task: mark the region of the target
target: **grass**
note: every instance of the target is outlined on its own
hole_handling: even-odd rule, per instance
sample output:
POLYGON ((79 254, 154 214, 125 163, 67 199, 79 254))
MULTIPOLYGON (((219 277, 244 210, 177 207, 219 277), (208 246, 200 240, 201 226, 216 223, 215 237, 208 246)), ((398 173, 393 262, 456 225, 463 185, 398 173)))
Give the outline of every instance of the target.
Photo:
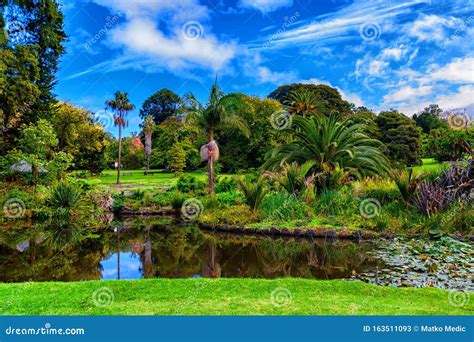
MULTIPOLYGON (((124 185, 174 185, 177 181, 179 177, 175 177, 174 173, 158 173, 161 170, 150 170, 156 174, 148 175, 144 175, 144 170, 121 170, 121 183, 124 185)), ((116 184, 117 178, 117 170, 104 170, 100 176, 88 178, 86 183, 93 185, 101 184, 104 185, 112 185, 116 184)), ((207 175, 201 172, 191 172, 186 174, 195 176, 201 179, 205 179, 207 175)))
POLYGON ((432 288, 425 289, 381 287, 360 282, 339 280, 323 281, 289 278, 270 280, 246 279, 227 279, 147 279, 128 281, 53 282, 35 283, 0 284, 0 312, 4 315, 204 315, 406 315, 473 315, 474 305, 471 301, 462 306, 450 305, 449 292, 432 288), (104 306, 97 306, 94 302, 94 295, 98 304, 108 304, 104 306))
POLYGON ((426 159, 422 159, 422 165, 414 167, 413 169, 415 174, 426 173, 434 173, 438 174, 447 167, 447 163, 441 163, 432 158, 424 158, 426 159))

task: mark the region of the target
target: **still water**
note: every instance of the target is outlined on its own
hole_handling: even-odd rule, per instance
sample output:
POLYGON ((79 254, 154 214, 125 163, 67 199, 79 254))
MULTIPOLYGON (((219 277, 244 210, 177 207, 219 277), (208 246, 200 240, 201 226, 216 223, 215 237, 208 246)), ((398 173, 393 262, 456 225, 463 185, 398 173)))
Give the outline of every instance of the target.
POLYGON ((350 277, 354 272, 358 273, 375 269, 381 262, 367 252, 373 248, 370 243, 357 243, 349 241, 299 240, 281 238, 277 239, 230 234, 221 234, 202 231, 195 226, 181 226, 177 224, 144 223, 138 219, 126 222, 117 222, 110 227, 94 233, 84 233, 80 227, 65 224, 57 226, 51 224, 47 227, 33 226, 26 229, 16 229, 2 230, 0 237, 0 281, 5 282, 40 281, 67 281, 112 279, 216 277, 244 277, 259 278, 298 277, 318 279, 337 279, 350 277))

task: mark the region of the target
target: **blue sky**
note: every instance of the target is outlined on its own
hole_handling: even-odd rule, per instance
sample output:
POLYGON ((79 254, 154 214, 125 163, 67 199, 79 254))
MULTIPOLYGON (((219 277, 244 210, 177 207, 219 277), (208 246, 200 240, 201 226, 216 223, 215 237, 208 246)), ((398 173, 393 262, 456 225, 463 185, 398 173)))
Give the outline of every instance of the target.
MULTIPOLYGON (((443 109, 464 108, 474 103, 474 5, 471 0, 458 1, 430 0, 397 1, 295 0, 134 0, 108 0, 78 1, 62 0, 66 31, 69 36, 66 55, 62 58, 56 90, 59 98, 103 114, 104 103, 117 90, 128 92, 131 100, 138 108, 129 115, 128 133, 139 130, 138 112, 145 98, 165 86, 181 95, 189 91, 204 101, 216 74, 224 92, 240 92, 264 97, 279 85, 295 82, 328 84, 339 89, 345 99, 357 105, 364 105, 376 111, 395 108, 410 116, 430 103, 438 103, 443 109)), ((115 130, 104 115, 106 127, 115 134, 115 130)))

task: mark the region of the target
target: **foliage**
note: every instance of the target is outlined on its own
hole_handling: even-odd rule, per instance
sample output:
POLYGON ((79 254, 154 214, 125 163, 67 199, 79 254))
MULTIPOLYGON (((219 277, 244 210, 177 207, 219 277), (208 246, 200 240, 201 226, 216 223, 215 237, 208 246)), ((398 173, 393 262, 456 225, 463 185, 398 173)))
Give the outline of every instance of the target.
POLYGON ((145 100, 139 114, 142 119, 144 119, 148 116, 151 116, 155 124, 159 125, 163 122, 170 117, 177 117, 181 103, 180 97, 172 91, 166 88, 163 88, 153 94, 145 100))
POLYGON ((83 193, 81 189, 75 185, 67 182, 61 182, 51 187, 50 194, 46 201, 47 206, 53 209, 57 212, 65 212, 68 216, 72 209, 76 209, 81 205, 82 199, 82 195, 83 193))
POLYGON ((300 92, 308 92, 313 93, 316 99, 316 112, 325 115, 329 115, 333 113, 349 114, 351 106, 347 101, 343 100, 338 90, 329 86, 321 84, 317 85, 311 84, 294 83, 294 84, 280 86, 268 95, 269 98, 277 100, 285 106, 291 100, 292 94, 300 92))
POLYGON ((421 162, 421 135, 418 128, 417 128, 414 120, 396 111, 390 111, 388 112, 381 112, 377 117, 377 124, 382 134, 381 141, 386 145, 386 154, 391 160, 408 166, 419 165, 421 162))
POLYGON ((172 161, 171 168, 175 173, 178 176, 182 175, 183 172, 186 166, 185 161, 185 154, 183 148, 182 148, 180 143, 176 142, 175 143, 172 149, 172 153, 173 157, 172 161))
POLYGON ((229 177, 221 176, 216 179, 216 182, 214 190, 217 193, 229 192, 237 189, 238 183, 235 177, 229 177))
POLYGON ((402 197, 406 204, 411 204, 415 196, 415 193, 419 185, 426 176, 425 174, 419 174, 415 175, 412 168, 406 170, 394 170, 390 175, 394 181, 402 197))
POLYGON ((311 192, 312 193, 316 176, 309 174, 315 163, 313 161, 309 161, 301 165, 294 162, 290 164, 284 163, 278 170, 278 172, 274 172, 268 171, 264 173, 265 176, 274 181, 281 187, 286 190, 287 193, 291 195, 299 195, 306 191, 311 192))
POLYGON ((176 187, 180 192, 185 193, 191 193, 198 194, 202 193, 205 189, 206 185, 205 183, 197 179, 196 177, 188 175, 182 175, 178 180, 176 186, 176 187))
POLYGON ((474 129, 466 130, 442 129, 433 129, 428 137, 428 145, 427 149, 432 156, 439 161, 455 161, 463 157, 472 153, 472 146, 474 146, 474 129))
POLYGON ((304 90, 300 90, 292 92, 288 95, 288 99, 285 104, 288 111, 291 114, 306 116, 315 115, 316 113, 316 108, 318 101, 315 93, 307 89, 302 89, 304 90))
POLYGON ((442 119, 440 115, 442 111, 437 104, 432 104, 427 107, 420 113, 412 115, 415 121, 417 126, 422 128, 422 129, 425 134, 429 134, 432 130, 437 129, 448 129, 448 125, 446 121, 442 119))
POLYGON ((365 132, 366 126, 362 124, 351 124, 346 120, 340 122, 335 115, 328 116, 318 116, 307 118, 297 116, 293 118, 291 132, 294 140, 288 143, 277 147, 273 150, 264 166, 266 169, 290 162, 304 163, 308 161, 315 162, 311 170, 317 177, 318 191, 331 185, 330 180, 334 180, 333 171, 339 171, 339 180, 346 173, 356 176, 383 174, 388 168, 388 163, 380 148, 380 142, 367 136, 365 132))
POLYGON ((246 202, 250 207, 255 212, 260 206, 264 198, 269 191, 265 181, 266 181, 264 177, 259 177, 255 182, 247 178, 239 178, 239 190, 243 193, 246 202))
POLYGON ((256 222, 258 218, 258 214, 254 211, 250 209, 248 205, 235 205, 227 207, 221 207, 214 210, 206 210, 199 216, 199 221, 205 224, 220 224, 241 225, 250 224, 256 222))
POLYGON ((306 204, 299 198, 292 194, 281 192, 270 192, 264 199, 260 207, 266 218, 266 220, 277 221, 287 221, 301 219, 307 219, 310 217, 309 212, 306 208, 306 204))

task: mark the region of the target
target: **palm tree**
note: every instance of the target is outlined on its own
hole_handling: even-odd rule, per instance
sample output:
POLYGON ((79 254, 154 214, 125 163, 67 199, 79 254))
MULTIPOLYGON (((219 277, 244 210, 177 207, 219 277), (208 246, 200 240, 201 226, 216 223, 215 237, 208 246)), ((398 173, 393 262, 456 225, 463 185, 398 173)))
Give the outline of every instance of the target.
POLYGON ((208 191, 210 195, 213 191, 214 179, 213 163, 219 158, 219 149, 214 137, 215 131, 226 127, 241 130, 247 137, 249 134, 249 130, 244 120, 236 114, 241 106, 241 99, 239 95, 235 94, 231 94, 225 95, 218 86, 216 79, 205 105, 201 104, 190 92, 184 96, 188 106, 188 113, 185 119, 186 123, 194 125, 207 134, 209 138, 209 143, 202 146, 200 150, 202 160, 208 161, 208 191))
POLYGON ((131 104, 128 98, 128 94, 116 90, 113 100, 109 100, 105 102, 106 108, 108 108, 115 112, 114 117, 114 125, 119 127, 119 131, 118 144, 119 142, 118 151, 117 184, 120 185, 121 156, 122 146, 122 128, 126 126, 127 122, 125 118, 128 113, 135 108, 135 105, 131 104))
POLYGON ((316 113, 316 109, 317 99, 315 93, 308 90, 304 90, 300 91, 296 91, 289 94, 289 98, 286 102, 285 105, 287 109, 290 114, 295 114, 305 116, 310 116, 316 113))
POLYGON ((340 121, 337 115, 332 114, 328 116, 313 116, 309 118, 295 116, 292 121, 291 132, 294 140, 277 147, 271 152, 263 168, 280 167, 287 163, 296 162, 301 165, 309 161, 316 162, 311 170, 319 179, 325 180, 321 185, 328 184, 327 180, 334 174, 338 174, 342 170, 347 173, 360 177, 381 174, 387 172, 389 163, 380 148, 382 144, 377 140, 366 135, 367 126, 363 124, 353 124, 346 120, 340 121))
POLYGON ((149 158, 151 154, 152 146, 152 135, 155 125, 155 123, 151 115, 148 115, 144 120, 143 126, 143 130, 145 135, 145 149, 144 149, 146 161, 146 173, 148 173, 149 169, 149 158))

